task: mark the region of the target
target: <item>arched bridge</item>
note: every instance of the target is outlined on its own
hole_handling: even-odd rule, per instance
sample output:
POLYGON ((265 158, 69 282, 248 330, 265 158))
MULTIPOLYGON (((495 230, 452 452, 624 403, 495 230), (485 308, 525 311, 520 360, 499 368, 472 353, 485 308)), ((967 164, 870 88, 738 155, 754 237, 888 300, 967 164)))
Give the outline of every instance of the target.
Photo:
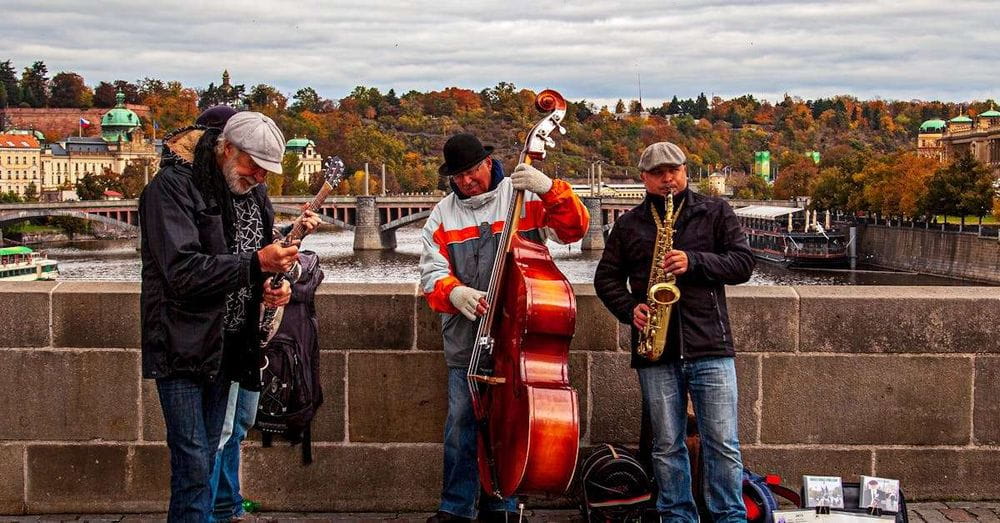
MULTIPOLYGON (((441 195, 404 195, 400 196, 332 196, 327 199, 320 213, 323 221, 354 232, 354 249, 359 250, 391 249, 396 247, 395 231, 401 227, 426 219, 441 195)), ((138 230, 138 200, 92 201, 16 204, 0 204, 0 223, 44 216, 67 216, 99 222, 131 232, 138 230)), ((583 249, 603 249, 604 239, 616 219, 640 201, 636 199, 583 196, 583 200, 591 215, 591 224, 582 245, 583 249)), ((312 200, 307 196, 279 196, 270 198, 277 214, 299 215, 302 205, 312 200)), ((739 207, 755 203, 733 200, 731 205, 739 207)), ((793 205, 793 202, 769 201, 770 205, 793 205)))

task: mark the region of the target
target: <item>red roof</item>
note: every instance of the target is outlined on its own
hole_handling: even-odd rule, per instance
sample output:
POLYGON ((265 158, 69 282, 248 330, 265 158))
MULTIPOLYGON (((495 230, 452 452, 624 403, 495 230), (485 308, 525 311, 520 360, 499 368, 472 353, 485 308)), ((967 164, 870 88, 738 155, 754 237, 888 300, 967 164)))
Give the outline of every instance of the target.
POLYGON ((35 136, 29 135, 0 134, 0 148, 36 149, 40 148, 40 144, 38 140, 35 136))
POLYGON ((106 196, 111 197, 122 197, 123 195, 122 193, 112 190, 107 190, 102 193, 106 196))

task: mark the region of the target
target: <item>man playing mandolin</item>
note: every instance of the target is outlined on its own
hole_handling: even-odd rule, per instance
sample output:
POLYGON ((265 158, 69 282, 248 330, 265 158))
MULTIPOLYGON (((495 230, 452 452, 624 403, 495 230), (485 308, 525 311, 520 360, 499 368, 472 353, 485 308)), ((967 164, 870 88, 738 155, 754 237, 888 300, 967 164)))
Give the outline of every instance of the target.
MULTIPOLYGON (((256 390, 259 386, 258 312, 261 302, 277 307, 289 302, 290 284, 272 290, 264 275, 290 270, 299 253, 296 244, 286 247, 271 243, 274 214, 263 183, 268 172, 280 172, 285 143, 281 132, 271 118, 256 112, 241 112, 229 117, 223 129, 199 127, 183 129, 167 137, 160 171, 144 190, 139 203, 142 266, 141 315, 142 377, 155 379, 167 431, 166 438, 171 457, 171 492, 168 521, 211 521, 212 497, 210 478, 226 412, 231 380, 256 390)), ((317 218, 306 217, 313 228, 317 218)))
POLYGON ((525 190, 524 214, 517 227, 522 237, 543 244, 548 239, 564 244, 580 240, 588 228, 589 217, 585 207, 566 182, 552 179, 526 163, 519 164, 509 178, 505 178, 501 164, 491 156, 493 147, 485 146, 472 134, 456 134, 443 147, 444 162, 439 169, 439 174, 448 178, 452 193, 436 204, 423 229, 423 250, 420 262, 422 289, 431 308, 441 313, 445 357, 448 368, 448 409, 444 437, 444 478, 439 511, 427 522, 471 521, 479 516, 479 521, 504 521, 517 508, 513 498, 497 499, 492 496, 480 503, 481 487, 477 457, 477 427, 467 377, 467 373, 477 330, 477 319, 487 311, 486 293, 507 212, 517 190, 525 190))
MULTIPOLYGON (((616 220, 595 275, 595 288, 600 299, 619 321, 632 326, 632 366, 638 370, 644 410, 649 416, 653 438, 652 461, 658 488, 657 509, 663 521, 698 521, 699 517, 692 491, 688 452, 685 445, 687 396, 691 395, 702 440, 701 451, 704 464, 705 504, 712 521, 741 522, 747 520, 742 500, 742 464, 737 431, 737 389, 733 343, 723 285, 744 283, 750 278, 755 260, 733 210, 724 200, 695 193, 688 188, 684 152, 674 143, 660 142, 645 148, 638 165, 647 193, 645 201, 616 220), (662 328, 667 328, 664 345, 653 347, 655 355, 645 354, 640 339, 652 314, 646 299, 650 282, 673 285, 680 300, 661 310, 662 328), (663 259, 652 260, 658 238, 673 248, 663 248, 663 259), (657 233, 672 224, 671 238, 657 233), (649 281, 651 273, 660 273, 665 281, 649 281)), ((648 300, 655 305, 669 300, 648 300)))

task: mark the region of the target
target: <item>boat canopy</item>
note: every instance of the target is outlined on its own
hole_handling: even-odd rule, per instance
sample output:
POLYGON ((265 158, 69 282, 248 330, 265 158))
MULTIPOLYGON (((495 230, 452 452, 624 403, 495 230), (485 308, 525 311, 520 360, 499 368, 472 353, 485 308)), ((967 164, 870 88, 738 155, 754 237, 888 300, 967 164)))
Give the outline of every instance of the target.
POLYGON ((735 214, 739 217, 751 218, 774 219, 798 212, 802 212, 805 208, 773 206, 752 205, 734 210, 735 214))
POLYGON ((0 256, 5 256, 21 254, 29 254, 33 252, 30 248, 22 246, 15 246, 9 247, 0 248, 0 256))

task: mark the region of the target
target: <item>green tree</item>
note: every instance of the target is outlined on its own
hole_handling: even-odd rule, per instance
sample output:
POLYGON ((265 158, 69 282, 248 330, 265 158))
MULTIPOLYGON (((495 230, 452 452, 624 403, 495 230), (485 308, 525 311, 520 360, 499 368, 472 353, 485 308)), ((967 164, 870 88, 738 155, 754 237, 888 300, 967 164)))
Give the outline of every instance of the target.
POLYGON ((43 61, 36 61, 29 67, 25 67, 22 73, 20 85, 22 96, 22 102, 28 104, 30 107, 37 108, 47 107, 49 98, 49 79, 47 76, 47 68, 43 61))
POLYGON ((89 87, 85 85, 83 77, 73 72, 60 72, 52 78, 51 87, 50 106, 55 107, 88 109, 92 106, 93 102, 94 93, 89 87))
POLYGON ((299 112, 308 111, 316 113, 323 112, 327 108, 327 101, 320 97, 318 93, 312 87, 305 87, 298 90, 293 97, 293 102, 290 108, 295 112, 299 112))
POLYGON ((921 209, 928 214, 956 215, 960 217, 964 228, 964 218, 968 215, 981 217, 989 214, 996 191, 994 187, 995 179, 989 170, 970 155, 966 154, 958 157, 953 163, 936 171, 927 184, 927 192, 921 203, 921 209))
POLYGON ((38 188, 33 181, 26 186, 23 198, 24 202, 37 202, 39 197, 38 192, 38 188))
MULTIPOLYGON (((114 177, 115 179, 114 188, 123 194, 124 198, 131 199, 138 198, 147 183, 147 178, 152 179, 158 169, 155 163, 152 159, 136 159, 127 163, 120 175, 114 177)), ((106 172, 106 178, 112 178, 112 173, 106 172)))
POLYGON ((299 179, 302 168, 302 163, 296 153, 289 152, 284 154, 282 161, 282 194, 287 195, 292 195, 309 194, 309 183, 299 179))
POLYGON ((858 210, 858 204, 862 198, 862 186, 855 181, 851 175, 844 173, 840 167, 827 167, 821 169, 810 194, 813 209, 820 209, 838 211, 847 211, 858 210))
POLYGON ((406 150, 406 145, 403 141, 392 135, 384 132, 371 124, 349 130, 346 139, 346 149, 344 157, 351 159, 356 167, 362 167, 365 162, 369 163, 372 168, 384 162, 389 171, 395 173, 400 171, 403 164, 403 156, 406 150))
POLYGON ((250 110, 256 111, 266 114, 274 119, 285 111, 287 107, 287 97, 274 87, 266 84, 257 84, 251 88, 249 93, 246 98, 250 110))
POLYGON ((15 192, 11 190, 11 191, 4 192, 0 193, 0 203, 22 203, 23 201, 21 197, 15 192))
POLYGON ((698 119, 703 118, 707 116, 709 111, 709 104, 707 98, 703 92, 699 94, 699 95, 696 101, 691 115, 698 119))
POLYGON ((6 99, 0 102, 0 106, 5 107, 17 107, 21 101, 19 84, 16 70, 13 66, 11 60, 0 62, 0 82, 6 95, 6 99))
POLYGON ((108 189, 107 184, 107 180, 102 176, 92 173, 85 173, 77 182, 75 186, 77 194, 80 200, 98 200, 103 198, 104 191, 108 189))

